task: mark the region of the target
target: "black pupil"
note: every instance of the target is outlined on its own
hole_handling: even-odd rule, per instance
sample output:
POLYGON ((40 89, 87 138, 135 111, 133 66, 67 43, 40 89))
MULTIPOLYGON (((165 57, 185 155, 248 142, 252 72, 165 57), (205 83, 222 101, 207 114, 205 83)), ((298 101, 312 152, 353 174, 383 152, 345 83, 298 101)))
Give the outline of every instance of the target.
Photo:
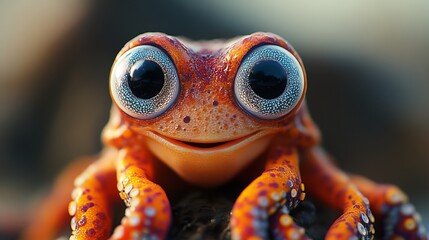
POLYGON ((130 77, 128 81, 129 86, 133 94, 137 97, 143 99, 149 99, 157 95, 161 90, 164 84, 164 74, 162 68, 155 62, 148 60, 144 60, 135 63, 132 67, 130 71, 130 77))
POLYGON ((259 96, 265 99, 273 99, 281 96, 285 89, 287 84, 287 74, 283 67, 278 62, 271 60, 264 60, 255 64, 252 69, 249 76, 249 82, 250 86, 255 93, 259 96))

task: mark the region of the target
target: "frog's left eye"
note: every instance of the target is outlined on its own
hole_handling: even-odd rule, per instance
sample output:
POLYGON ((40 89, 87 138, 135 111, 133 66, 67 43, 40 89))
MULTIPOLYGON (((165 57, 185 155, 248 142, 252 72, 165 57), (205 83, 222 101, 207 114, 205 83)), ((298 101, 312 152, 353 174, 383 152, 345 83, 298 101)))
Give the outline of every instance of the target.
POLYGON ((110 85, 113 99, 124 112, 133 117, 140 119, 150 119, 158 116, 165 112, 175 101, 179 92, 179 81, 177 72, 172 61, 164 51, 156 47, 147 45, 132 48, 117 60, 112 70, 110 80, 110 85))
POLYGON ((304 75, 300 64, 296 58, 288 51, 280 46, 272 45, 262 45, 251 50, 244 58, 237 72, 234 83, 234 93, 239 105, 248 112, 256 117, 263 119, 276 119, 286 115, 296 107, 302 97, 304 90, 304 75))

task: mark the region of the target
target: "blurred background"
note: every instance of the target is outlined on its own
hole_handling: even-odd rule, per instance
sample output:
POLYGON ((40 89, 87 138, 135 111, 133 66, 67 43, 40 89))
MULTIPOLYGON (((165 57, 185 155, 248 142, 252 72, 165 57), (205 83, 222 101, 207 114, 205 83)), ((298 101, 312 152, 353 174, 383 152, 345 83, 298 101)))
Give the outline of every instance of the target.
POLYGON ((288 40, 300 54, 306 66, 308 77, 308 102, 310 110, 324 137, 323 143, 342 169, 367 176, 377 181, 395 183, 405 190, 423 214, 426 226, 429 226, 429 150, 429 26, 429 1, 375 1, 365 0, 345 3, 340 0, 318 2, 298 1, 252 1, 246 0, 224 1, 123 1, 119 2, 95 0, 56 1, 50 0, 30 1, 0 1, 0 239, 14 239, 36 201, 48 192, 56 175, 71 161, 78 156, 93 154, 100 150, 100 132, 107 120, 110 104, 108 89, 108 78, 111 65, 116 54, 128 40, 143 32, 158 31, 194 39, 228 38, 258 31, 274 32, 288 40))

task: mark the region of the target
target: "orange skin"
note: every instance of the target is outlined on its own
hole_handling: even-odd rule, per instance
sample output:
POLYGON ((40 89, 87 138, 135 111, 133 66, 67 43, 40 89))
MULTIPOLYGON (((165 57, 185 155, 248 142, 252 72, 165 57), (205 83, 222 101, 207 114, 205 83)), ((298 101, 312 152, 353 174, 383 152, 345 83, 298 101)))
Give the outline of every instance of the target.
MULTIPOLYGON (((379 220, 380 231, 387 240, 401 237, 407 239, 427 239, 417 213, 410 207, 404 194, 394 186, 376 184, 357 176, 351 177, 335 167, 321 148, 319 133, 309 114, 304 101, 306 85, 306 78, 304 70, 304 93, 297 104, 286 116, 273 120, 263 120, 252 116, 241 108, 234 97, 233 88, 235 76, 244 56, 254 47, 264 44, 278 45, 290 52, 304 69, 300 57, 288 43, 276 35, 267 33, 257 33, 228 41, 192 42, 158 33, 145 33, 131 40, 119 53, 115 62, 130 49, 142 45, 158 46, 165 51, 175 65, 180 83, 180 93, 174 104, 166 111, 153 119, 143 120, 129 116, 114 102, 110 120, 103 132, 103 139, 107 149, 75 180, 69 212, 72 217, 72 239, 134 239, 140 237, 165 239, 171 222, 171 208, 165 189, 181 188, 173 184, 178 177, 195 186, 204 187, 221 186, 233 180, 244 179, 250 183, 237 198, 231 213, 231 234, 233 239, 266 239, 270 235, 277 239, 308 239, 303 228, 294 223, 289 212, 299 204, 307 194, 342 212, 327 232, 325 239, 373 239, 375 230, 374 219, 379 220), (118 191, 127 208, 123 219, 111 236, 112 220, 112 208, 117 200, 118 191), (251 164, 262 167, 254 169, 254 173, 242 173, 251 164), (392 218, 394 211, 400 212, 392 218), (222 143, 212 147, 212 143, 222 143), (301 179, 306 181, 305 187, 301 179)), ((52 239, 58 226, 45 216, 32 225, 24 234, 24 239, 52 239)), ((41 211, 48 212, 56 207, 46 203, 41 211)), ((81 170, 82 166, 67 169, 69 175, 81 170)), ((65 191, 59 185, 54 192, 58 195, 65 191)))

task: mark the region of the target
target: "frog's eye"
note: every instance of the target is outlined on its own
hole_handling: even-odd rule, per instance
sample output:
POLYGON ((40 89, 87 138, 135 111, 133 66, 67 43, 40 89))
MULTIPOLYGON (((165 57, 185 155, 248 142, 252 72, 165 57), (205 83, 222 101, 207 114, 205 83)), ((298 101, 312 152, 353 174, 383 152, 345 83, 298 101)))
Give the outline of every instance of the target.
POLYGON ((174 64, 167 54, 162 50, 156 47, 147 45, 132 48, 117 60, 113 67, 110 78, 110 85, 112 96, 117 105, 126 113, 131 116, 140 119, 150 119, 158 116, 166 111, 175 101, 179 92, 179 79, 174 64))
POLYGON ((234 93, 239 105, 248 112, 256 117, 263 119, 276 119, 286 115, 297 105, 303 95, 304 87, 304 75, 301 66, 296 58, 288 51, 281 47, 273 45, 263 45, 253 49, 244 57, 235 77, 234 88, 234 93))

